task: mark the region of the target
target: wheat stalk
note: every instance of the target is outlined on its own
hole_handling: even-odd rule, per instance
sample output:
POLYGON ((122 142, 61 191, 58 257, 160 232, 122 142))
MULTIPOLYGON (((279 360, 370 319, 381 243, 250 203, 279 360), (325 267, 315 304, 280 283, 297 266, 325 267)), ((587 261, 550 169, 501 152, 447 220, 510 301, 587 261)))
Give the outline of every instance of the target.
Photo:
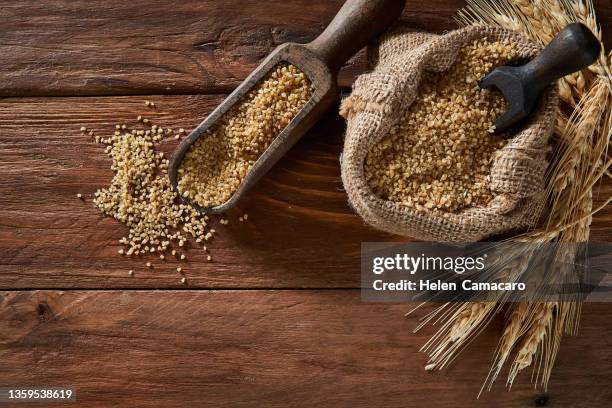
POLYGON ((538 351, 545 353, 546 345, 543 340, 550 337, 553 313, 557 305, 556 303, 546 303, 537 303, 528 313, 532 313, 531 314, 527 331, 519 348, 516 356, 512 364, 507 382, 508 387, 512 385, 518 373, 522 370, 531 365, 538 351))
POLYGON ((523 333, 522 331, 527 314, 529 305, 527 302, 519 302, 512 310, 508 318, 508 322, 505 327, 499 342, 495 357, 488 376, 483 385, 478 396, 479 396, 486 387, 489 391, 511 353, 513 349, 523 333))
POLYGON ((442 369, 454 359, 459 353, 487 324, 495 313, 498 304, 494 302, 467 302, 461 304, 454 314, 450 317, 442 328, 420 350, 428 353, 430 358, 425 368, 429 371, 436 369, 442 369))
MULTIPOLYGON (((422 347, 421 351, 428 352, 430 358, 426 367, 427 370, 442 369, 452 361, 464 347, 468 345, 473 339, 490 321, 499 310, 505 295, 500 297, 478 302, 466 302, 453 309, 454 313, 446 316, 446 322, 438 332, 422 347)), ((506 253, 509 247, 504 247, 504 251, 497 261, 491 261, 491 269, 495 270, 495 276, 491 281, 510 282, 518 281, 521 275, 528 267, 532 251, 525 251, 523 246, 517 246, 515 250, 510 249, 510 253, 506 253)), ((439 309, 448 309, 449 303, 442 305, 439 309)))
POLYGON ((577 106, 572 116, 568 120, 560 135, 557 154, 558 160, 550 169, 552 194, 559 195, 564 191, 570 182, 574 181, 578 165, 584 162, 590 152, 589 148, 596 136, 598 122, 604 113, 607 106, 605 100, 609 93, 603 81, 597 81, 577 106))
MULTIPOLYGON (((539 44, 544 45, 551 41, 555 34, 568 24, 574 22, 581 22, 591 29, 601 42, 603 47, 601 30, 597 22, 592 0, 541 0, 467 0, 468 6, 457 13, 457 20, 465 25, 476 24, 483 24, 496 25, 520 32, 539 44)), ((598 62, 586 69, 577 73, 566 76, 559 83, 559 90, 561 98, 573 107, 591 84, 593 75, 610 78, 610 61, 603 52, 598 62)))

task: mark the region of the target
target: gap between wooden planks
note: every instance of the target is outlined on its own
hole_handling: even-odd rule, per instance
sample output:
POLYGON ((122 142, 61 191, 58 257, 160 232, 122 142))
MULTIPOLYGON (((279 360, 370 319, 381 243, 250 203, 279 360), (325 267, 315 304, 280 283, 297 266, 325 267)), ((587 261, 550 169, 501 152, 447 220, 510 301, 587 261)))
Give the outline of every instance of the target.
MULTIPOLYGON (((503 373, 494 391, 475 401, 475 396, 487 372, 495 343, 490 334, 500 329, 500 319, 463 354, 461 360, 443 373, 428 373, 423 368, 427 357, 417 351, 432 332, 412 333, 418 319, 432 309, 431 304, 406 319, 401 317, 412 305, 360 303, 359 291, 73 291, 22 291, 0 292, 0 381, 3 386, 18 385, 73 386, 76 390, 78 403, 83 406, 179 407, 194 406, 229 407, 388 407, 530 407, 542 394, 531 387, 528 372, 521 375, 510 393, 503 388, 503 373)), ((612 397, 611 388, 603 386, 612 376, 609 322, 612 318, 612 310, 606 305, 586 304, 581 336, 565 338, 548 394, 551 407, 604 407, 612 397)))

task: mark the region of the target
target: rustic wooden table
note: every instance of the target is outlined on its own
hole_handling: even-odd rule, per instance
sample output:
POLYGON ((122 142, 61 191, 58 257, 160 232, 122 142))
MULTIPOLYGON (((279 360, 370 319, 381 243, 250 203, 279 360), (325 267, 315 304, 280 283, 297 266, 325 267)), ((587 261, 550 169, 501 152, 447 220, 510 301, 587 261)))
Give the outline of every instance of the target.
MULTIPOLYGON (((3 3, 0 9, 0 172, 0 386, 73 386, 81 406, 340 407, 518 407, 544 403, 559 407, 600 407, 612 401, 612 305, 585 304, 580 336, 565 337, 547 396, 530 385, 529 374, 522 374, 510 393, 503 388, 503 381, 478 401, 474 399, 486 374, 501 324, 499 319, 465 351, 461 359, 441 375, 424 372, 425 356, 417 351, 432 332, 411 333, 423 311, 404 319, 409 304, 361 304, 359 290, 359 242, 401 240, 368 228, 348 208, 339 175, 338 161, 344 124, 335 111, 330 113, 291 151, 238 207, 250 214, 249 222, 218 226, 219 236, 210 246, 215 261, 208 263, 203 251, 192 250, 186 268, 189 286, 181 285, 173 263, 150 269, 117 255, 118 240, 126 230, 114 220, 102 217, 91 201, 94 190, 107 185, 112 174, 101 147, 79 133, 81 125, 111 133, 117 121, 131 121, 143 111, 146 98, 159 106, 151 118, 166 126, 192 128, 239 83, 274 46, 285 41, 307 42, 318 34, 340 6, 341 1, 274 0, 258 1, 221 0, 149 1, 21 0, 3 3)), ((452 17, 463 0, 409 1, 402 20, 421 28, 439 32, 455 27, 452 17)), ((609 240, 612 230, 612 212, 608 207, 593 222, 593 239, 609 240)), ((610 47, 611 0, 596 0, 597 10, 610 47)), ((346 87, 364 67, 363 54, 346 65, 340 81, 346 87)), ((163 149, 170 152, 175 145, 168 143, 163 149)))

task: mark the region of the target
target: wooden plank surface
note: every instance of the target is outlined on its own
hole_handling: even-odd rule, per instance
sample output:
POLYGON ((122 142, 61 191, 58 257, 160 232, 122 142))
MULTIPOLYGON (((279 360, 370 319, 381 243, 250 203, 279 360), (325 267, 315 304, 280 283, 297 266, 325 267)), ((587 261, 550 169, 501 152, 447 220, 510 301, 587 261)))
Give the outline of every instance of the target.
MULTIPOLYGON (((119 240, 127 230, 116 221, 102 216, 91 201, 94 191, 107 185, 112 175, 104 149, 78 130, 82 126, 98 130, 99 135, 112 134, 115 123, 136 123, 135 116, 149 112, 148 117, 166 127, 190 129, 221 100, 223 96, 166 96, 150 98, 159 106, 153 111, 145 107, 142 97, 31 98, 6 99, 0 102, 0 169, 3 177, 0 183, 0 288, 61 288, 182 287, 175 262, 163 262, 153 255, 135 260, 117 255, 119 240), (145 268, 146 261, 154 262, 154 269, 145 268), (84 202, 75 197, 78 192, 84 195, 84 202), (129 269, 135 270, 135 277, 128 276, 129 269)), ((230 226, 213 223, 219 234, 208 246, 214 262, 207 262, 207 254, 198 247, 188 252, 188 262, 182 265, 191 287, 219 288, 242 287, 276 288, 359 287, 359 258, 361 242, 402 240, 402 238, 378 232, 366 226, 350 209, 341 183, 338 157, 341 150, 343 123, 335 112, 330 112, 256 187, 230 216, 230 226), (237 218, 243 212, 250 214, 248 223, 239 223, 237 218)), ((595 217, 593 240, 608 240, 612 230, 612 208, 608 208, 595 217)), ((594 194, 600 200, 609 196, 612 186, 606 183, 600 194, 594 194)), ((176 144, 175 140, 163 144, 163 150, 170 153, 176 144)))
MULTIPOLYGON (((3 3, 0 13, 3 28, 0 32, 0 53, 11 57, 0 60, 0 96, 83 95, 115 95, 165 93, 178 94, 229 92, 276 46, 287 41, 305 43, 316 37, 337 12, 344 0, 185 0, 180 2, 139 0, 126 1, 112 0, 93 4, 89 1, 51 0, 43 2, 33 0, 3 3)), ((401 22, 419 29, 440 32, 457 27, 453 18, 457 9, 465 5, 465 0, 438 0, 418 1, 408 0, 401 22)), ((595 0, 597 13, 603 28, 605 41, 609 44, 611 38, 612 4, 611 0, 595 0)), ((347 64, 340 76, 341 86, 349 86, 365 66, 363 52, 347 64)))
MULTIPOLYGON (((0 96, 83 95, 117 95, 162 93, 179 94, 229 92, 277 45, 289 41, 304 43, 314 39, 332 18, 342 4, 342 0, 318 1, 296 0, 186 0, 182 2, 137 0, 129 1, 112 0, 98 3, 94 6, 88 1, 54 0, 50 1, 23 0, 4 4, 0 11, 3 28, 0 32, 0 54, 12 56, 0 60, 0 96)), ((453 17, 457 9, 465 5, 465 0, 408 1, 401 21, 419 29, 440 32, 456 27, 453 17)), ((363 52, 346 65, 340 77, 341 86, 349 86, 356 75, 364 69, 365 61, 363 52)), ((597 12, 603 27, 605 40, 609 42, 612 30, 608 29, 612 20, 612 1, 596 0, 597 12)))
MULTIPOLYGON (((136 116, 148 111, 141 97, 87 98, 21 98, 0 100, 0 171, 3 175, 0 185, 0 288, 178 287, 182 286, 176 270, 178 262, 162 262, 154 255, 136 261, 117 255, 118 241, 127 230, 115 220, 103 217, 91 200, 95 190, 108 185, 112 174, 103 146, 93 143, 90 137, 81 135, 80 126, 99 129, 99 135, 112 134, 115 123, 136 123, 136 116), (144 266, 147 260, 155 264, 151 271, 144 266), (76 198, 77 192, 84 195, 84 202, 76 198), (127 275, 129 269, 136 271, 134 278, 127 275)), ((230 224, 226 226, 213 222, 219 237, 208 245, 214 262, 207 262, 207 254, 198 247, 188 253, 188 262, 182 265, 191 286, 210 287, 358 287, 360 242, 398 239, 364 226, 362 222, 348 207, 340 178, 338 161, 343 125, 336 113, 331 113, 284 159, 230 215, 230 224), (250 215, 248 222, 239 224, 237 217, 243 210, 250 215)), ((169 127, 190 129, 222 100, 222 96, 167 96, 149 98, 157 103, 157 109, 148 116, 155 122, 169 127)), ((174 140, 163 145, 163 150, 170 153, 176 144, 174 140)))
MULTIPOLYGON (((428 373, 423 368, 427 357, 417 351, 431 332, 411 333, 418 320, 429 307, 406 319, 401 317, 410 305, 361 304, 358 291, 166 291, 148 292, 120 291, 46 291, 0 292, 0 326, 10 330, 0 330, 0 385, 74 386, 80 406, 181 407, 193 406, 220 407, 415 407, 530 407, 542 395, 529 384, 529 372, 521 374, 510 393, 503 388, 503 381, 478 401, 475 396, 487 371, 494 343, 489 335, 499 330, 499 321, 465 351, 461 360, 444 373, 428 373)), ((612 397, 612 389, 603 385, 612 382, 612 354, 610 324, 612 309, 606 305, 588 304, 585 310, 581 336, 565 338, 547 397, 549 407, 604 407, 612 397)))
MULTIPOLYGON (((160 108, 149 116, 165 126, 192 128, 279 43, 286 41, 306 42, 315 37, 336 12, 342 1, 268 0, 103 1, 19 0, 0 6, 0 52, 0 96, 19 96, 0 100, 0 286, 0 340, 0 385, 68 385, 77 388, 79 406, 181 407, 190 406, 239 407, 261 406, 280 407, 522 407, 544 401, 551 407, 605 407, 612 397, 608 384, 612 381, 611 306, 586 304, 579 337, 564 338, 547 399, 530 385, 527 372, 509 393, 499 383, 493 394, 474 400, 486 373, 501 323, 498 319, 446 373, 434 374, 423 371, 425 356, 417 351, 432 332, 411 333, 418 320, 431 306, 404 320, 409 305, 363 304, 356 289, 359 284, 359 242, 402 240, 367 228, 348 208, 339 175, 338 157, 345 123, 333 111, 288 154, 230 216, 230 226, 215 225, 220 237, 209 245, 215 261, 208 263, 203 252, 192 250, 185 268, 190 290, 182 290, 174 264, 156 264, 152 271, 117 255, 117 241, 126 230, 114 220, 102 217, 90 202, 93 191, 108 184, 111 174, 103 149, 77 131, 83 125, 109 133, 117 121, 131 121, 144 111, 144 99, 154 100, 160 108), (242 210, 251 214, 247 225, 235 221, 242 210), (85 195, 85 203, 75 198, 77 192, 85 195), (205 94, 166 96, 159 94, 205 94), (40 288, 69 290, 28 290, 40 288)), ((422 29, 439 32, 454 27, 452 16, 465 0, 409 1, 402 20, 422 29)), ((594 218, 593 239, 609 241, 612 234, 612 211, 609 207, 594 218)), ((595 0, 607 45, 611 42, 612 0, 595 0)), ((339 81, 346 87, 364 68, 363 52, 345 67, 339 81)), ((595 197, 599 200, 612 192, 609 183, 595 197)), ((167 142, 162 149, 169 153, 175 145, 167 142)))
MULTIPOLYGON (((11 55, 0 62, 0 96, 81 95, 123 95, 127 94, 228 92, 241 82, 275 46, 285 42, 308 42, 319 34, 339 9, 344 0, 322 1, 296 0, 210 0, 159 1, 139 0, 126 1, 114 0, 94 3, 88 1, 54 0, 48 1, 23 0, 3 4, 0 13, 3 28, 0 32, 0 55, 11 55)), ((409 1, 402 20, 416 27, 443 30, 454 27, 452 16, 465 0, 432 0, 425 2, 409 1)), ((349 63, 340 78, 341 84, 350 85, 354 76, 364 68, 363 54, 349 63)))

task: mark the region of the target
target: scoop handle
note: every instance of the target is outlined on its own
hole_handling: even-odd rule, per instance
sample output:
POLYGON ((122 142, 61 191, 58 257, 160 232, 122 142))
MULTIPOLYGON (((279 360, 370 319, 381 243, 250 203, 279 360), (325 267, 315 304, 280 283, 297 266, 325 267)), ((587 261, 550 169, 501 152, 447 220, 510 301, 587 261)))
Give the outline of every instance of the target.
POLYGON ((401 14, 406 0, 347 0, 326 29, 314 40, 306 45, 324 60, 333 73, 337 72, 346 61, 375 37, 383 33, 401 14))
POLYGON ((597 60, 601 51, 601 46, 599 41, 589 28, 580 23, 572 23, 567 26, 555 36, 551 42, 544 48, 540 54, 523 67, 523 80, 525 89, 530 89, 538 93, 552 82, 565 76, 586 68, 597 60))

